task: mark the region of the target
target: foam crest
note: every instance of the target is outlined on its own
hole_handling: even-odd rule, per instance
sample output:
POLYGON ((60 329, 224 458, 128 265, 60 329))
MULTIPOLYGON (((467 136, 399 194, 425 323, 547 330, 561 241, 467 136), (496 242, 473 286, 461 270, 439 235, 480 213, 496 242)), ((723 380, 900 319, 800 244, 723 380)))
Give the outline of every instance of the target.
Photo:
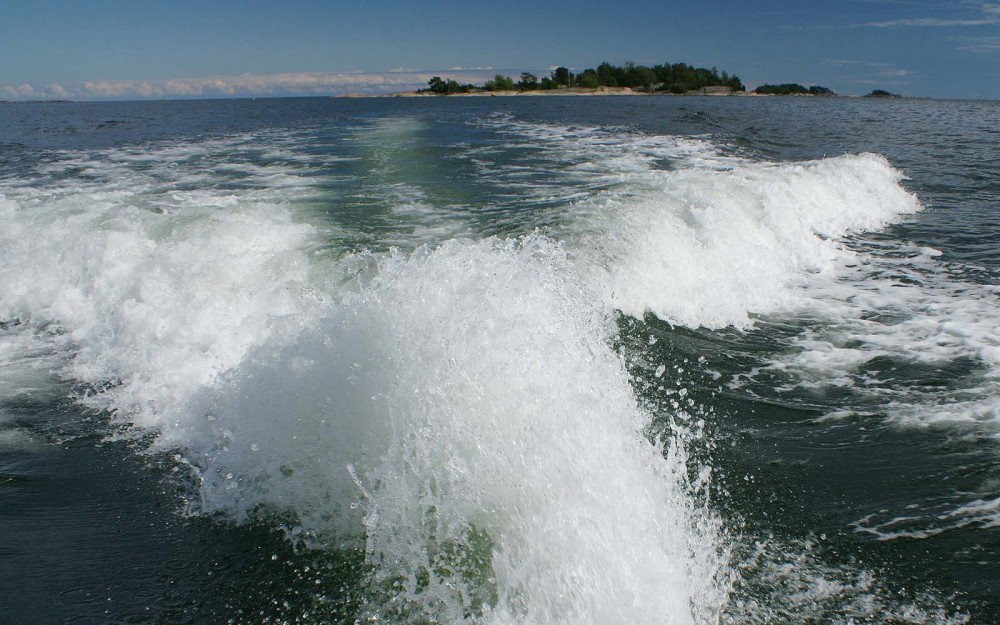
POLYGON ((683 440, 672 440, 665 451, 643 437, 650 416, 638 407, 621 360, 607 343, 613 328, 572 273, 564 251, 544 238, 519 241, 448 242, 438 248, 381 258, 367 285, 329 309, 316 329, 279 348, 260 347, 229 381, 229 386, 200 398, 192 412, 202 411, 206 429, 225 434, 223 446, 195 448, 193 460, 202 470, 210 507, 249 514, 259 502, 295 509, 304 528, 319 535, 364 536, 369 561, 376 565, 374 585, 400 608, 380 607, 381 616, 459 622, 477 615, 496 623, 710 622, 721 601, 723 559, 716 520, 696 503, 689 490, 683 440))
POLYGON ((502 116, 483 122, 509 139, 508 150, 523 152, 523 157, 511 162, 499 161, 487 146, 470 155, 489 176, 526 188, 527 197, 561 198, 563 203, 544 230, 566 243, 580 262, 579 271, 590 276, 595 291, 607 297, 607 305, 639 318, 648 311, 671 323, 704 328, 748 327, 752 316, 800 307, 810 296, 801 287, 842 274, 855 257, 840 241, 847 235, 880 229, 921 208, 918 200, 899 185, 905 176, 881 156, 871 154, 849 155, 797 163, 758 162, 729 153, 701 138, 644 135, 627 129, 608 129, 521 123, 502 116))
MULTIPOLYGON (((96 177, 122 177, 118 184, 53 183, 45 189, 14 188, 0 201, 3 294, 0 315, 24 329, 44 329, 66 360, 61 373, 92 388, 82 401, 156 436, 153 449, 168 450, 197 477, 190 511, 240 520, 276 515, 292 535, 313 545, 359 546, 373 566, 373 615, 403 621, 421 617, 452 622, 474 619, 499 623, 712 622, 723 602, 725 558, 718 521, 693 497, 682 436, 653 445, 643 434, 650 416, 639 407, 620 357, 611 349, 614 321, 561 246, 539 235, 517 240, 451 241, 410 254, 360 255, 337 260, 311 255, 318 233, 273 201, 277 190, 163 188, 146 176, 160 165, 134 169, 129 157, 119 155, 119 163, 96 177)), ((202 164, 171 182, 200 175, 202 164)))
POLYGON ((596 279, 604 285, 614 306, 635 317, 649 311, 672 323, 696 327, 748 326, 752 315, 795 307, 803 296, 799 289, 815 274, 833 274, 852 257, 835 239, 850 233, 879 228, 920 207, 916 199, 898 185, 902 175, 882 157, 866 153, 795 164, 741 164, 727 170, 691 169, 647 172, 647 189, 642 195, 621 200, 613 198, 583 207, 590 212, 579 246, 592 258, 596 279))
POLYGON ((800 163, 756 162, 728 155, 709 142, 690 138, 644 136, 633 132, 523 124, 501 118, 492 122, 502 131, 538 143, 529 153, 529 165, 553 168, 562 174, 550 184, 536 183, 538 193, 555 193, 552 187, 568 182, 563 219, 552 231, 565 242, 596 293, 605 295, 608 307, 639 318, 648 311, 673 324, 716 329, 731 326, 745 330, 763 315, 805 325, 791 340, 791 346, 749 377, 768 372, 778 392, 851 387, 862 403, 877 402, 888 417, 901 424, 922 425, 945 422, 1000 425, 1000 344, 997 340, 996 279, 979 268, 942 263, 940 251, 903 243, 876 243, 864 237, 922 209, 918 200, 900 185, 905 176, 880 155, 847 155, 800 163), (920 371, 894 381, 881 370, 891 363, 920 371), (943 389, 933 370, 948 370, 957 379, 943 389), (574 195, 583 188, 584 200, 574 195))
POLYGON ((224 212, 191 205, 180 219, 132 206, 125 195, 84 192, 0 200, 0 216, 8 227, 0 235, 0 280, 5 286, 0 304, 0 318, 21 320, 27 328, 47 327, 62 348, 73 352, 64 375, 103 389, 85 400, 139 426, 159 429, 165 436, 170 426, 161 419, 161 412, 242 360, 248 349, 268 336, 276 319, 303 310, 310 266, 305 251, 313 231, 308 226, 292 222, 287 212, 271 205, 251 205, 224 212))

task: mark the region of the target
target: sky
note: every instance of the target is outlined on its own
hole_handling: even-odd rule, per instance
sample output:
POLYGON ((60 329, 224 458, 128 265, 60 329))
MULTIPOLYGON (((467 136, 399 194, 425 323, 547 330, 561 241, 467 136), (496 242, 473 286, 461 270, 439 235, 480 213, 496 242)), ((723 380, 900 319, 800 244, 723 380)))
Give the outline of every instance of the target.
POLYGON ((1000 0, 602 0, 511 0, 507 2, 471 0, 281 0, 169 0, 0 0, 0 100, 58 99, 103 100, 287 96, 399 92, 421 87, 434 75, 478 84, 498 73, 517 77, 525 70, 543 76, 559 65, 578 71, 602 63, 687 63, 737 74, 749 88, 768 82, 826 86, 841 94, 864 94, 879 88, 910 97, 1000 99, 1000 0))

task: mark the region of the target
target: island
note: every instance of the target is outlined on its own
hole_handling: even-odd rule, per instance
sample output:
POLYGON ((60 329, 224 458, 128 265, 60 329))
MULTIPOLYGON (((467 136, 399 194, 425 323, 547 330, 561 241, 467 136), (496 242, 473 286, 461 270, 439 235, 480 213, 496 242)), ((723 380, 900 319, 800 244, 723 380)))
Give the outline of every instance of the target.
POLYGON ((764 84, 754 89, 753 93, 763 95, 809 95, 830 96, 837 95, 831 89, 816 85, 807 88, 800 84, 796 83, 775 84, 764 84))
POLYGON ((662 93, 683 94, 692 93, 722 95, 738 93, 745 93, 745 88, 739 77, 713 68, 701 68, 682 63, 671 64, 665 63, 650 67, 629 62, 620 67, 604 62, 594 68, 589 68, 575 74, 566 67, 557 67, 550 75, 541 78, 529 72, 523 72, 517 82, 511 77, 499 74, 482 85, 461 84, 454 80, 435 76, 428 81, 428 88, 417 91, 412 95, 444 95, 548 92, 558 94, 615 93, 619 94, 642 93, 662 93))
MULTIPOLYGON (((805 86, 797 83, 763 84, 748 93, 739 76, 714 68, 695 67, 686 63, 668 63, 646 66, 630 62, 617 66, 604 61, 595 68, 588 68, 576 73, 563 66, 555 68, 549 76, 540 77, 530 72, 522 72, 518 80, 500 73, 480 85, 459 82, 453 79, 436 76, 429 78, 426 88, 407 92, 373 95, 355 93, 338 96, 347 98, 368 97, 475 96, 553 95, 625 95, 808 96, 834 97, 838 95, 831 89, 818 85, 805 86)), ((864 97, 901 97, 880 89, 876 89, 864 97)))
POLYGON ((869 98, 900 98, 899 94, 894 94, 882 89, 876 89, 863 96, 869 98))

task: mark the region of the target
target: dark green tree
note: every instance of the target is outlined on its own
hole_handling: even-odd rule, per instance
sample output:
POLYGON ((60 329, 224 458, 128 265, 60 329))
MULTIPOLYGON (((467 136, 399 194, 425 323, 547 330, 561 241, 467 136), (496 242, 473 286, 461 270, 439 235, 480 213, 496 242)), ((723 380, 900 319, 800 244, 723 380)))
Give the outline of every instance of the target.
MULTIPOLYGON (((582 71, 575 76, 564 67, 559 67, 552 74, 551 81, 560 86, 576 85, 583 88, 614 87, 629 87, 635 89, 669 91, 675 93, 682 93, 710 86, 725 86, 737 91, 744 91, 745 87, 736 75, 731 75, 724 71, 720 74, 717 68, 698 68, 682 63, 671 64, 667 63, 650 67, 629 62, 622 66, 615 66, 605 61, 595 69, 589 68, 582 71)), ((543 88, 552 86, 543 80, 543 88)), ((523 88, 519 82, 518 88, 523 88)))
POLYGON ((602 85, 600 78, 593 69, 588 69, 576 76, 576 83, 579 87, 592 89, 601 87, 602 85))
POLYGON ((573 75, 568 68, 560 66, 555 69, 552 74, 552 80, 560 86, 568 87, 572 86, 573 80, 573 75))
POLYGON ((788 95, 793 94, 804 94, 810 92, 803 86, 796 83, 775 84, 765 84, 754 89, 754 93, 763 94, 788 95))
POLYGON ((429 87, 428 91, 436 94, 447 95, 457 93, 468 93, 476 87, 470 84, 460 84, 456 81, 452 79, 444 80, 438 76, 434 76, 428 82, 429 87))
POLYGON ((619 85, 629 87, 635 89, 651 90, 652 84, 657 81, 655 72, 651 68, 630 63, 626 63, 622 77, 619 81, 619 85))
POLYGON ((539 89, 538 77, 528 72, 521 73, 521 79, 516 86, 518 90, 527 91, 539 89))
POLYGON ((491 91, 510 91, 515 89, 515 84, 512 78, 498 73, 492 80, 488 81, 484 84, 484 89, 491 91))
POLYGON ((597 69, 597 74, 600 80, 601 85, 605 86, 614 87, 620 86, 619 85, 616 74, 618 73, 621 68, 617 68, 606 62, 602 62, 597 69))
POLYGON ((446 83, 440 76, 435 76, 428 80, 429 90, 434 93, 445 93, 446 87, 446 83))

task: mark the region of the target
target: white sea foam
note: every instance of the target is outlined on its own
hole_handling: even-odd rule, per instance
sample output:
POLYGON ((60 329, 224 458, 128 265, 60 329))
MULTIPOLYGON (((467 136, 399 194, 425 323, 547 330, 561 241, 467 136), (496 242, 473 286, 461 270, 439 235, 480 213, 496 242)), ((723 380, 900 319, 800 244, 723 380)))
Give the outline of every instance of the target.
POLYGON ((834 274, 851 256, 835 239, 848 233, 881 227, 900 216, 920 208, 915 199, 898 186, 901 175, 879 156, 859 155, 786 165, 748 164, 721 171, 690 169, 672 172, 649 172, 649 189, 640 198, 612 199, 590 209, 593 230, 584 237, 582 246, 598 258, 595 268, 615 307, 638 317, 648 310, 668 322, 695 327, 748 326, 751 313, 761 314, 795 306, 802 295, 799 288, 815 274, 834 274))
POLYGON ((193 510, 244 519, 262 507, 287 511, 311 540, 349 542, 359 535, 376 570, 376 583, 413 613, 455 622, 480 612, 494 623, 710 622, 723 601, 725 558, 717 521, 692 498, 682 439, 670 439, 662 450, 643 435, 650 416, 639 407, 620 358, 611 347, 612 319, 579 278, 561 246, 545 238, 448 243, 409 254, 347 257, 332 267, 317 267, 310 254, 317 230, 292 220, 291 212, 248 191, 165 193, 139 175, 131 193, 124 179, 111 189, 79 184, 13 189, 0 202, 3 219, 0 316, 30 328, 48 327, 71 358, 62 373, 95 388, 83 401, 112 413, 115 419, 158 433, 154 448, 172 450, 203 479, 193 510), (355 283, 337 285, 335 277, 354 273, 355 283), (170 210, 148 210, 168 200, 170 210))
POLYGON ((436 248, 376 260, 377 272, 366 287, 327 310, 317 327, 276 348, 263 344, 228 380, 183 409, 205 434, 187 438, 216 445, 188 445, 189 460, 202 469, 206 508, 250 513, 261 501, 279 508, 292 506, 307 529, 345 536, 364 534, 369 561, 376 564, 377 577, 408 610, 451 623, 484 609, 489 623, 709 622, 721 601, 723 560, 716 521, 690 497, 683 441, 672 440, 666 454, 642 435, 650 416, 638 407, 620 358, 609 348, 609 319, 594 308, 559 247, 544 238, 521 241, 452 242, 436 248))
POLYGON ((388 208, 393 218, 392 234, 387 235, 387 243, 407 249, 423 244, 433 244, 455 238, 468 237, 474 235, 467 222, 471 207, 458 204, 442 205, 431 198, 424 186, 429 167, 435 164, 426 157, 422 135, 429 130, 429 124, 424 120, 412 117, 392 117, 377 120, 372 126, 358 129, 351 139, 369 165, 364 174, 366 179, 366 193, 388 208))
MULTIPOLYGON (((265 509, 287 511, 310 540, 364 544, 377 583, 403 612, 455 623, 477 615, 496 623, 708 623, 716 621, 728 591, 726 546, 717 520, 691 491, 682 429, 658 447, 643 435, 650 416, 639 406, 620 358, 611 347, 615 309, 638 316, 649 310, 674 323, 712 327, 747 325, 751 314, 792 307, 813 275, 837 275, 855 257, 833 238, 886 223, 919 207, 899 186, 900 174, 879 157, 864 155, 785 165, 757 164, 722 156, 706 142, 582 132, 583 151, 562 131, 539 126, 530 132, 554 134, 540 149, 577 157, 574 176, 598 180, 598 197, 571 201, 547 233, 510 240, 452 240, 406 253, 354 256, 317 263, 318 228, 299 222, 289 204, 312 193, 291 167, 238 168, 253 184, 214 186, 213 144, 176 146, 169 165, 160 156, 114 152, 62 159, 90 172, 96 182, 62 182, 56 165, 43 186, 10 182, 1 198, 0 318, 50 330, 70 360, 62 372, 95 388, 84 401, 157 435, 156 449, 171 449, 202 478, 194 510, 244 519, 265 509)), ((413 200, 397 214, 433 226, 436 216, 413 186, 393 186, 392 175, 380 192, 413 200)), ((415 227, 411 241, 419 244, 427 232, 415 227)), ((435 237, 454 237, 451 225, 435 237)))
MULTIPOLYGON (((60 348, 58 338, 48 331, 14 325, 0 330, 0 397, 6 400, 32 398, 36 400, 51 398, 53 393, 59 393, 57 372, 67 363, 66 352, 60 348)), ((5 420, 0 415, 0 424, 5 420)))
MULTIPOLYGON (((564 185, 568 199, 581 187, 591 190, 583 200, 567 199, 562 226, 553 230, 577 256, 611 307, 638 317, 648 311, 671 323, 693 327, 748 327, 752 316, 796 308, 812 296, 805 288, 815 281, 838 277, 856 258, 839 240, 849 234, 879 229, 921 208, 918 200, 899 185, 904 176, 883 157, 873 154, 847 155, 808 162, 779 164, 755 162, 722 153, 716 145, 701 139, 516 123, 501 117, 491 122, 499 131, 511 133, 513 149, 530 143, 529 163, 561 172, 551 183, 535 182, 539 193, 555 193, 554 185, 564 185)), ((487 168, 491 174, 503 178, 504 167, 487 168)))
POLYGON ((793 338, 790 349, 771 360, 765 369, 783 377, 778 391, 817 390, 837 386, 851 389, 861 402, 880 406, 880 410, 898 424, 925 426, 940 423, 983 425, 993 428, 1000 426, 1000 316, 996 304, 998 286, 963 280, 962 269, 942 264, 934 251, 902 245, 889 249, 867 250, 861 245, 854 261, 831 276, 810 281, 793 314, 808 328, 793 338), (911 379, 880 373, 878 362, 891 363, 894 368, 928 371, 911 379), (936 373, 956 363, 961 363, 961 375, 936 373), (941 387, 942 376, 949 378, 950 386, 941 387))
POLYGON ((709 141, 689 137, 643 135, 627 131, 586 127, 566 127, 518 122, 501 115, 483 121, 483 125, 498 133, 508 141, 503 145, 470 146, 459 156, 473 162, 482 178, 498 186, 502 193, 501 200, 515 203, 515 208, 532 207, 531 214, 520 213, 520 219, 549 226, 551 222, 577 224, 581 211, 580 202, 586 202, 596 194, 601 200, 611 196, 624 199, 657 188, 659 171, 691 168, 724 170, 746 161, 723 154, 709 141))
POLYGON ((44 327, 50 342, 73 355, 63 370, 68 377, 106 389, 85 400, 137 425, 153 428, 169 439, 170 424, 160 417, 165 407, 215 379, 218 374, 238 364, 250 348, 269 335, 278 319, 311 306, 308 249, 314 229, 292 221, 288 209, 258 199, 255 193, 166 195, 184 209, 176 212, 150 209, 163 195, 151 191, 142 172, 130 178, 121 173, 115 185, 76 184, 36 189, 15 189, 0 198, 0 217, 6 226, 0 234, 0 281, 4 286, 0 307, 0 320, 19 320, 27 333, 44 327))
MULTIPOLYGON (((531 164, 571 173, 550 183, 531 181, 539 194, 558 194, 557 184, 566 186, 559 225, 549 229, 569 247, 597 292, 608 299, 608 306, 637 317, 648 311, 675 325, 746 329, 762 316, 801 325, 789 348, 749 375, 776 375, 778 393, 838 387, 852 390, 861 403, 877 402, 890 419, 909 426, 949 422, 985 425, 1000 431, 1000 287, 967 268, 943 262, 941 251, 902 242, 876 243, 864 237, 922 209, 918 199, 900 186, 904 176, 881 155, 846 155, 809 162, 772 164, 731 157, 709 142, 692 138, 656 137, 594 129, 521 124, 501 118, 490 123, 512 136, 511 147, 532 141, 531 164), (955 363, 971 363, 973 371, 951 388, 877 377, 879 361, 941 369, 955 363), (588 190, 585 199, 575 197, 580 188, 588 190)), ((840 406, 836 414, 856 414, 840 406)), ((503 177, 503 167, 488 170, 503 177)))
POLYGON ((959 610, 942 608, 942 598, 926 592, 906 594, 888 586, 874 573, 851 563, 832 565, 822 555, 822 538, 811 538, 806 540, 782 541, 770 539, 754 542, 751 554, 744 558, 738 570, 739 581, 724 618, 724 622, 751 625, 777 625, 813 622, 925 625, 961 625, 970 622, 970 616, 959 610))
POLYGON ((977 499, 961 502, 951 501, 941 502, 925 509, 918 506, 912 506, 907 509, 905 514, 895 515, 891 511, 883 510, 876 514, 870 514, 852 523, 856 531, 873 535, 882 541, 905 539, 925 539, 947 532, 964 528, 992 529, 1000 526, 1000 498, 977 499))

